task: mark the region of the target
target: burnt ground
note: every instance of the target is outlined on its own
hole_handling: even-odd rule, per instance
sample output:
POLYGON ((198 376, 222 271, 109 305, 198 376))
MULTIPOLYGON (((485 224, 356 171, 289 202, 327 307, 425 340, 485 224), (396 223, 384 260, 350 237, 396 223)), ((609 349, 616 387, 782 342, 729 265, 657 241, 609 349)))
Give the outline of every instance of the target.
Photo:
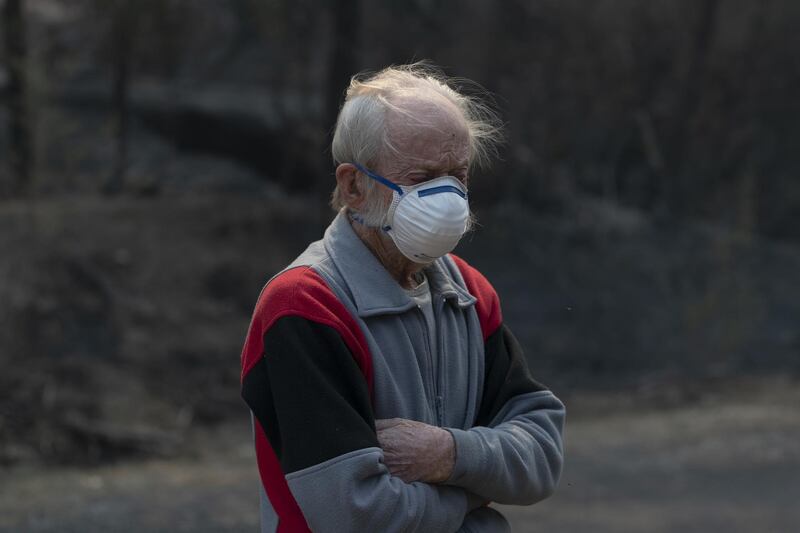
MULTIPOLYGON (((623 396, 578 395, 571 401, 567 432, 567 463, 559 491, 553 498, 532 507, 503 507, 515 531, 606 532, 792 532, 800 521, 800 510, 796 504, 800 491, 800 391, 793 381, 776 379, 730 383, 708 391, 700 402, 667 409, 638 406, 623 396)), ((219 425, 216 429, 192 432, 193 452, 173 459, 126 461, 95 468, 56 467, 52 468, 16 467, 3 471, 0 489, 0 531, 61 532, 113 531, 118 532, 161 531, 233 532, 257 530, 257 475, 245 416, 219 425)))

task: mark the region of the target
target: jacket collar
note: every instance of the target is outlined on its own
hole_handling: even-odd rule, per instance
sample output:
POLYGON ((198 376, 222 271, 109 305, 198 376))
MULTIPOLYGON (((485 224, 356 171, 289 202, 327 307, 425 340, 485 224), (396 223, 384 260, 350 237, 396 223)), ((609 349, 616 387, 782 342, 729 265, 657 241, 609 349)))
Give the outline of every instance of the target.
MULTIPOLYGON (((354 231, 343 208, 327 229, 323 239, 324 246, 353 297, 358 315, 363 317, 404 312, 416 306, 416 304, 367 247, 354 231)), ((465 307, 475 304, 475 298, 452 277, 444 258, 442 258, 423 269, 429 280, 433 299, 442 298, 459 307, 465 307)), ((448 257, 447 262, 452 263, 448 257)))

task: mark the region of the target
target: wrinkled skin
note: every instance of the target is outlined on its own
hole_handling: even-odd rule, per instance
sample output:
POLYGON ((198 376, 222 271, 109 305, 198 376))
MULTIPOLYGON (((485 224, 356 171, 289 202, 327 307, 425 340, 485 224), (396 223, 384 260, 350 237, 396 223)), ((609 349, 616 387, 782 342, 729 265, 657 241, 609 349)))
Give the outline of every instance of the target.
POLYGON ((450 477, 455 463, 455 445, 451 434, 447 430, 420 422, 399 418, 376 420, 376 428, 379 443, 384 452, 384 461, 393 476, 397 476, 407 483, 418 481, 429 483, 442 483, 450 477))
MULTIPOLYGON (((403 112, 387 111, 387 129, 393 148, 373 162, 362 161, 363 164, 374 163, 373 170, 395 184, 413 186, 444 175, 454 176, 467 186, 471 151, 469 129, 459 109, 450 101, 414 96, 403 96, 392 103, 403 112)), ((367 227, 360 224, 353 224, 354 231, 398 283, 405 288, 416 288, 415 276, 426 266, 421 263, 416 263, 403 256, 386 233, 379 228, 367 227)), ((367 194, 357 177, 360 173, 352 163, 345 162, 338 165, 336 175, 338 187, 344 192, 344 202, 351 211, 359 212, 368 201, 367 194)), ((381 186, 373 189, 372 194, 380 195, 384 211, 388 209, 392 199, 392 192, 389 188, 381 186)))

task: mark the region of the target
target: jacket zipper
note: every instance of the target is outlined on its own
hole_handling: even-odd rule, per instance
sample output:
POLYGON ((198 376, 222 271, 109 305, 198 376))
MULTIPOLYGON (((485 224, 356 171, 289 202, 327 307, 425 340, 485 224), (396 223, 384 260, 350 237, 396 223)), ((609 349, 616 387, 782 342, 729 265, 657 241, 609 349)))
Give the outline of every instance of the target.
MULTIPOLYGON (((443 406, 444 376, 443 371, 445 363, 443 345, 444 335, 439 334, 435 341, 437 346, 436 377, 436 385, 435 396, 437 408, 437 416, 438 424, 441 428, 444 424, 444 404, 443 406)), ((435 299, 432 304, 433 318, 437 331, 441 331, 441 321, 440 319, 442 307, 444 303, 445 299, 435 299)))
POLYGON ((424 313, 419 305, 417 305, 418 316, 425 339, 425 351, 427 356, 428 368, 426 383, 428 390, 429 405, 432 409, 436 421, 440 424, 440 403, 436 385, 437 377, 437 370, 434 363, 432 354, 427 322, 424 316, 424 313))

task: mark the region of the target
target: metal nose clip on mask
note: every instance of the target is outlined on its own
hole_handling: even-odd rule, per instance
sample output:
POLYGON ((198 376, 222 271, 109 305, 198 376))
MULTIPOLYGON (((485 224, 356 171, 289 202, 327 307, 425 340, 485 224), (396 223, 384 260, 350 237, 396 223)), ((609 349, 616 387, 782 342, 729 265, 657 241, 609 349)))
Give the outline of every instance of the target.
MULTIPOLYGON (((402 254, 410 260, 419 263, 429 263, 453 250, 468 228, 469 208, 466 187, 454 176, 442 176, 414 186, 404 186, 396 184, 356 163, 352 163, 356 168, 393 191, 393 198, 386 215, 386 223, 382 228, 390 237, 402 254)), ((359 222, 363 222, 356 214, 352 217, 359 222)))

